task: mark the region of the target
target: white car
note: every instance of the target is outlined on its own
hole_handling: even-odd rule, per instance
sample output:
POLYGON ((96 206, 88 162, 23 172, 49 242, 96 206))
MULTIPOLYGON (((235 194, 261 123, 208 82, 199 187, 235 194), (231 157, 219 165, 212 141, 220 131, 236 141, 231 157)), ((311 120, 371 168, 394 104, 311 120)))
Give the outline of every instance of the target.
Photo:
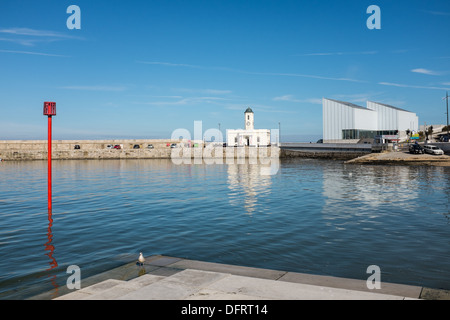
POLYGON ((443 150, 437 147, 438 146, 430 145, 425 145, 423 146, 425 153, 428 153, 438 155, 442 155, 444 154, 443 150))

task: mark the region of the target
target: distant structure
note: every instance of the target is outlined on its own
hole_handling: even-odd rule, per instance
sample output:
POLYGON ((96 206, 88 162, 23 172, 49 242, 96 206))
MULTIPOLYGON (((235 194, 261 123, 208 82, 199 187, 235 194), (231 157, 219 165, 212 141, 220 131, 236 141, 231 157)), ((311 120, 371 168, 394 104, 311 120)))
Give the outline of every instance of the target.
POLYGON ((418 131, 419 123, 418 117, 415 113, 389 105, 377 102, 367 101, 367 108, 347 102, 324 98, 323 101, 323 143, 356 142, 362 139, 376 139, 380 142, 393 142, 398 141, 407 136, 407 131, 414 133, 418 131))
POLYGON ((227 139, 227 146, 266 146, 270 144, 270 130, 266 129, 254 129, 254 113, 250 107, 244 111, 244 117, 245 129, 229 129, 226 131, 227 139))

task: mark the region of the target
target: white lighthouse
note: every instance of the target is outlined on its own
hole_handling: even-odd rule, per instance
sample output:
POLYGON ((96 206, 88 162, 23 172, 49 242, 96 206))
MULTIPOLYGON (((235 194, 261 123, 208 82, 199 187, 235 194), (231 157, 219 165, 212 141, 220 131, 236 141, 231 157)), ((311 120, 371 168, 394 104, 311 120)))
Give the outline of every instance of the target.
POLYGON ((245 129, 237 129, 227 130, 227 146, 266 146, 270 145, 270 130, 266 129, 254 129, 254 112, 249 106, 244 113, 244 125, 245 129))
POLYGON ((249 106, 244 113, 245 117, 245 130, 254 130, 254 114, 251 108, 249 106))

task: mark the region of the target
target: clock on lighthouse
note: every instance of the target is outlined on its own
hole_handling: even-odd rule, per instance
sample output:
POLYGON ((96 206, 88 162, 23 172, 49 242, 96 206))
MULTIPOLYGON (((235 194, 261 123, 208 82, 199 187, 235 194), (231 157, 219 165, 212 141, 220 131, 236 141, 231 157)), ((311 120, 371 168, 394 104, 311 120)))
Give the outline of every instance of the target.
POLYGON ((245 119, 245 130, 253 130, 254 128, 254 114, 251 108, 247 108, 245 112, 244 111, 245 119))

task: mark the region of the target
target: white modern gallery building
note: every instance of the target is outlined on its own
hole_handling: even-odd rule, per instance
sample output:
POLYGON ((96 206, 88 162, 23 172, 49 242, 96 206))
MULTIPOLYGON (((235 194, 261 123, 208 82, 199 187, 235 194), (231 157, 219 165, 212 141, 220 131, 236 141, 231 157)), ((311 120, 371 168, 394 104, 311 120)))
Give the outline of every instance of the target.
POLYGON ((406 136, 406 131, 417 132, 419 127, 418 117, 415 113, 389 105, 377 102, 367 101, 366 107, 350 103, 331 99, 323 98, 323 143, 357 142, 361 139, 368 138, 381 138, 385 140, 394 141, 406 136))

